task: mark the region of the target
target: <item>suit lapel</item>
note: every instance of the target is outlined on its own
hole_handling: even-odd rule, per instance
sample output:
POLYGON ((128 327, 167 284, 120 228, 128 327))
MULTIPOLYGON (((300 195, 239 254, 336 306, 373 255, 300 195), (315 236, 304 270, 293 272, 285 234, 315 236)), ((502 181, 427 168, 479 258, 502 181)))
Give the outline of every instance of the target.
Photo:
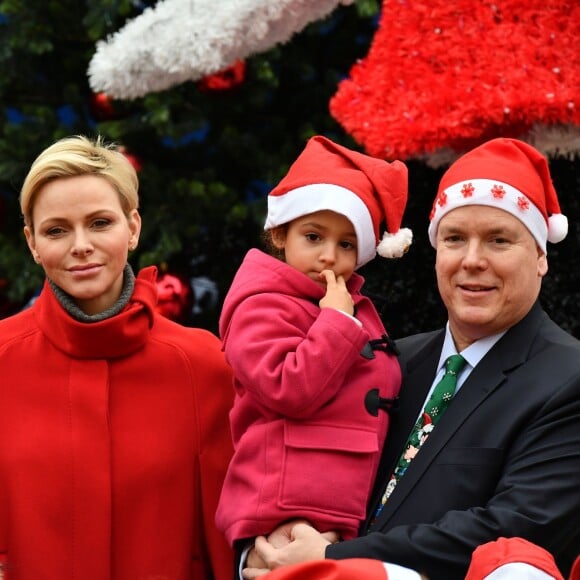
MULTIPOLYGON (((434 375, 439 358, 445 334, 443 330, 434 333, 430 333, 426 342, 422 339, 421 344, 410 343, 405 346, 405 353, 413 353, 412 355, 402 356, 400 360, 403 374, 403 384, 399 397, 399 406, 396 413, 392 415, 387 438, 387 443, 384 448, 368 510, 368 517, 363 527, 366 530, 370 524, 383 493, 384 488, 405 445, 410 432, 423 405, 434 375)), ((386 505, 377 523, 385 519, 386 505)))
MULTIPOLYGON (((513 369, 519 367, 529 356, 530 346, 538 331, 544 313, 537 302, 528 315, 519 323, 507 332, 486 355, 472 372, 456 396, 438 425, 411 463, 404 477, 400 480, 375 524, 374 529, 379 529, 385 526, 398 508, 412 492, 418 481, 468 417, 478 408, 482 401, 502 385, 513 369)), ((403 389, 405 396, 401 397, 400 415, 387 452, 383 456, 383 468, 381 486, 385 484, 405 444, 409 433, 424 403, 426 395, 433 381, 443 342, 441 335, 435 335, 417 354, 410 358, 403 369, 404 379, 403 389)))

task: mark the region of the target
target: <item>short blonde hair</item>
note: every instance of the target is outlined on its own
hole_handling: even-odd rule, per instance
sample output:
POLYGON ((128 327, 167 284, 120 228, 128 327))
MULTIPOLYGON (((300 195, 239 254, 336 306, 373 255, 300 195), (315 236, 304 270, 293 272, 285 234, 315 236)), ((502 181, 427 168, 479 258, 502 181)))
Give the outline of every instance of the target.
POLYGON ((26 225, 33 229, 32 212, 37 194, 44 185, 56 179, 76 176, 91 175, 103 177, 117 191, 123 212, 128 216, 131 211, 139 207, 138 186, 138 179, 136 171, 128 159, 119 150, 116 145, 105 143, 100 136, 93 140, 81 135, 77 135, 59 140, 41 152, 32 164, 23 184, 20 195, 20 207, 26 225))

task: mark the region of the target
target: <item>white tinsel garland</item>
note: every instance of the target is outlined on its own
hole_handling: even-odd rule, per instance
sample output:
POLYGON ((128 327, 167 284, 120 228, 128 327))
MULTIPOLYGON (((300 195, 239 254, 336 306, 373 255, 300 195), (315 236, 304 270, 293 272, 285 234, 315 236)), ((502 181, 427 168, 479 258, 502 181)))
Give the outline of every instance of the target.
POLYGON ((350 4, 355 0, 162 0, 153 7, 148 8, 105 41, 99 41, 88 68, 89 83, 94 92, 103 92, 112 97, 122 99, 136 98, 221 71, 240 59, 266 51, 277 44, 286 42, 310 23, 326 17, 340 4, 350 4))

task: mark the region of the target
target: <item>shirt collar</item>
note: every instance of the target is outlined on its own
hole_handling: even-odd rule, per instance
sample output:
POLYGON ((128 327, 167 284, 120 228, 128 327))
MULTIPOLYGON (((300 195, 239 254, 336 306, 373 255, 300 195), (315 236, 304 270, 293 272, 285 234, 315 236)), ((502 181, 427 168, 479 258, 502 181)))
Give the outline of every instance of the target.
POLYGON ((442 349, 438 367, 438 371, 443 368, 445 362, 448 357, 455 354, 461 354, 465 359, 470 367, 474 368, 492 348, 500 338, 504 335, 506 331, 494 334, 476 341, 466 348, 460 353, 458 353, 453 340, 449 326, 449 322, 447 322, 446 327, 444 344, 442 349))

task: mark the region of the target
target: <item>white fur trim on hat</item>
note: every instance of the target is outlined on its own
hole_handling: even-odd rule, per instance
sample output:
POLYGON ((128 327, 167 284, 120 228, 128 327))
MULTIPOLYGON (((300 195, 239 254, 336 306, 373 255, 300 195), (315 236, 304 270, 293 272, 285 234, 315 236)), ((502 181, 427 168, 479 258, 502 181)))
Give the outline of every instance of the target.
POLYGON ((389 580, 421 580, 421 577, 419 573, 411 569, 394 564, 385 562, 383 565, 385 569, 386 573, 385 578, 389 580))
POLYGON ((412 243, 413 236, 412 231, 408 228, 403 228, 393 234, 388 232, 384 232, 383 237, 377 248, 377 253, 381 256, 387 258, 400 258, 406 253, 412 243))
POLYGON ((356 268, 360 267, 374 258, 376 254, 376 243, 372 219, 367 207, 359 196, 346 188, 332 184, 318 183, 303 186, 289 191, 280 195, 268 195, 268 212, 264 228, 266 230, 282 225, 300 217, 319 211, 330 210, 345 216, 352 224, 356 233, 358 246, 356 268))
POLYGON ((552 243, 557 243, 563 240, 567 236, 568 230, 568 220, 566 216, 562 214, 554 214, 549 217, 548 222, 548 240, 552 243))
POLYGON ((517 578, 519 580, 554 580, 554 576, 543 571, 527 563, 513 562, 511 563, 501 565, 483 579, 484 580, 513 580, 517 578))
POLYGON ((437 230, 441 218, 454 209, 469 205, 481 205, 499 208, 511 214, 520 220, 528 229, 544 253, 546 252, 546 243, 548 239, 548 225, 545 218, 535 205, 525 194, 508 184, 499 181, 486 179, 474 179, 457 183, 447 188, 439 194, 435 203, 433 215, 428 230, 429 238, 432 246, 436 247, 437 230))

